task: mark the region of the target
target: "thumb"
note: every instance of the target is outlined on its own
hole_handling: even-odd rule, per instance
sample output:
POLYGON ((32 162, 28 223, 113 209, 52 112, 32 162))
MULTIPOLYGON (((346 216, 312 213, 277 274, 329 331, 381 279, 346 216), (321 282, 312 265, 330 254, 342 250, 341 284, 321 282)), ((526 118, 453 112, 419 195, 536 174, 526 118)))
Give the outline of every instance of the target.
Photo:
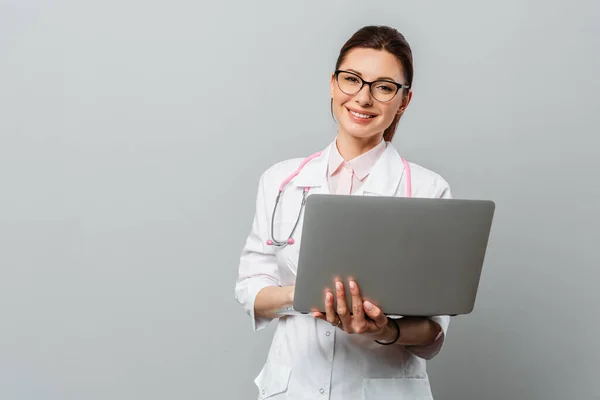
POLYGON ((368 301, 363 301, 363 307, 367 316, 373 320, 377 327, 381 328, 387 325, 387 317, 383 313, 381 309, 372 303, 368 301))

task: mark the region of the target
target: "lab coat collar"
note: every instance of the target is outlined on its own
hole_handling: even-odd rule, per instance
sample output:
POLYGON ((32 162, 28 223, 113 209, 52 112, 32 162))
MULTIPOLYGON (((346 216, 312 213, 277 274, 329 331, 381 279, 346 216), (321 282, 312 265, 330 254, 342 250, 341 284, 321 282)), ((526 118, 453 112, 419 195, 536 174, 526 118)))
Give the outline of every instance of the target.
POLYGON ((322 150, 321 155, 309 161, 292 181, 292 183, 299 187, 307 187, 311 188, 316 187, 320 187, 327 188, 327 171, 329 156, 331 148, 331 142, 326 148, 322 150))
MULTIPOLYGON (((392 196, 397 190, 401 180, 405 172, 405 167, 398 152, 391 142, 386 142, 386 149, 373 167, 364 184, 356 193, 357 195, 368 194, 373 194, 383 196, 392 196)), ((323 187, 323 192, 327 192, 327 170, 331 146, 331 142, 324 150, 323 148, 321 155, 309 161, 293 180, 292 183, 299 187, 323 187)))
POLYGON ((383 196, 392 196, 396 193, 402 178, 405 172, 405 167, 400 155, 391 142, 386 142, 386 149, 379 159, 373 167, 364 184, 356 193, 357 195, 368 194, 373 194, 383 196))

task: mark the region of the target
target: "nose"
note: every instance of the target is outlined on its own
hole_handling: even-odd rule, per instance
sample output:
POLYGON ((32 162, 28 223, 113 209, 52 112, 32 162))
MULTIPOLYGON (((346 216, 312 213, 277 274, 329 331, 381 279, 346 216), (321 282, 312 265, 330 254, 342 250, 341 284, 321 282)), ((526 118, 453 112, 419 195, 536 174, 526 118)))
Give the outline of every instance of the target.
POLYGON ((372 98, 369 85, 365 84, 357 94, 356 95, 355 94, 357 103, 361 105, 370 105, 372 102, 372 98))

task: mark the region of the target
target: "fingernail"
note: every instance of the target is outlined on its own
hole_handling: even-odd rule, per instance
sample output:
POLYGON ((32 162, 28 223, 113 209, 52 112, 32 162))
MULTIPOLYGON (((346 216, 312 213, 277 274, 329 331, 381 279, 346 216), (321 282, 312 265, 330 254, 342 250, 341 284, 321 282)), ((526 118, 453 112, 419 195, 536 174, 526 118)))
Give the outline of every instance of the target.
POLYGON ((336 282, 336 288, 339 292, 340 291, 342 290, 342 286, 341 282, 336 282))
POLYGON ((365 301, 364 304, 365 308, 369 311, 371 311, 373 308, 373 304, 368 301, 365 301))
POLYGON ((354 281, 350 281, 349 284, 349 285, 351 289, 355 289, 356 287, 356 285, 354 281))
POLYGON ((327 301, 331 301, 333 296, 332 294, 328 292, 326 296, 327 300, 327 301))

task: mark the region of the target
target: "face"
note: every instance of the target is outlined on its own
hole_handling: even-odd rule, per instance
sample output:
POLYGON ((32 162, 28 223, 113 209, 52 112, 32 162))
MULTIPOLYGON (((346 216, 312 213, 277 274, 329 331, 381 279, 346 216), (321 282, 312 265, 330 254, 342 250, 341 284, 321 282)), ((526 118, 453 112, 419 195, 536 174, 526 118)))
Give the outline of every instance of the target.
MULTIPOLYGON (((392 99, 385 102, 377 100, 371 93, 368 85, 364 85, 360 91, 355 94, 349 95, 348 90, 342 91, 336 82, 335 75, 332 75, 330 86, 330 93, 333 100, 333 111, 338 123, 338 135, 349 136, 358 139, 380 141, 384 131, 392 122, 397 115, 402 113, 410 101, 413 93, 408 89, 400 89, 392 99)), ((353 72, 364 80, 371 82, 378 80, 385 80, 405 84, 404 74, 401 62, 389 52, 382 50, 355 48, 348 52, 345 59, 338 69, 353 72)), ((346 76, 353 83, 359 82, 351 76, 346 76)), ((381 86, 379 90, 388 90, 381 86)), ((343 78, 340 75, 340 83, 343 78)))

